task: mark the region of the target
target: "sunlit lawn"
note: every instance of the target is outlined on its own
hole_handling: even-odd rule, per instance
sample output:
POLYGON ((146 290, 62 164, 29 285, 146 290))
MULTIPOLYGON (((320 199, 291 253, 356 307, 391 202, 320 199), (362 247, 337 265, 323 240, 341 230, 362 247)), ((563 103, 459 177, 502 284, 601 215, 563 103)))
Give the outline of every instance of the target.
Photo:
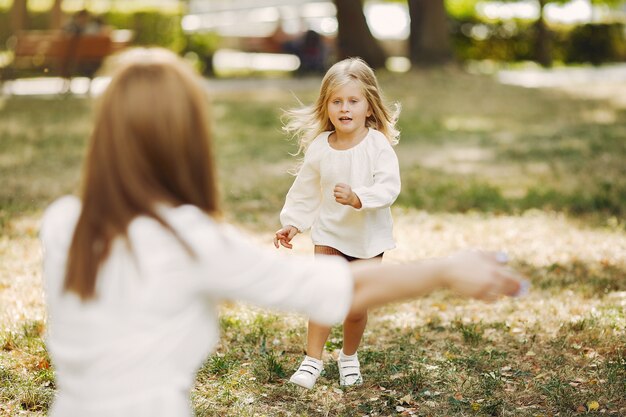
MULTIPOLYGON (((366 383, 361 388, 339 390, 337 369, 330 356, 341 344, 339 329, 335 329, 328 344, 327 372, 314 390, 306 392, 284 383, 302 357, 306 319, 238 305, 223 308, 221 346, 200 371, 192 400, 198 414, 207 416, 500 415, 511 416, 626 415, 626 163, 626 87, 606 84, 537 90, 500 85, 490 78, 451 71, 402 75, 380 74, 388 98, 402 102, 402 138, 397 150, 402 165, 403 191, 394 208, 398 248, 385 255, 388 263, 444 255, 466 246, 508 250, 514 263, 533 280, 529 297, 487 304, 462 300, 442 291, 420 300, 373 310, 360 354, 366 383)), ((82 152, 89 127, 89 102, 79 98, 0 98, 0 415, 43 415, 54 395, 54 380, 41 337, 45 329, 37 235, 40 212, 54 197, 77 190, 82 152)), ((296 104, 289 87, 305 102, 314 99, 316 88, 303 88, 294 83, 247 92, 220 91, 213 95, 214 128, 218 149, 222 191, 228 218, 250 232, 251 238, 268 247, 284 195, 293 179, 286 173, 294 164, 294 145, 280 133, 280 109, 296 104)), ((312 252, 307 235, 296 239, 298 253, 312 252)))

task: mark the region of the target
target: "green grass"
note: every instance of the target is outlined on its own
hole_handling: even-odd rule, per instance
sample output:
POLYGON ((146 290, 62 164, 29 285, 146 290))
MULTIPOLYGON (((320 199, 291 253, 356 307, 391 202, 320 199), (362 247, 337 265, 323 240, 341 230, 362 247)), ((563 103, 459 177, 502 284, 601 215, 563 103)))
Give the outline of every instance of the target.
MULTIPOLYGON (((192 401, 198 416, 377 416, 400 415, 439 416, 515 416, 626 415, 626 259, 626 164, 626 108, 620 98, 626 93, 622 85, 582 85, 565 90, 529 89, 500 85, 490 78, 453 71, 438 71, 399 75, 379 74, 387 96, 403 103, 400 125, 403 133, 397 149, 402 171, 403 191, 393 209, 398 248, 385 254, 387 263, 444 255, 466 246, 508 250, 514 265, 528 276, 533 284, 529 297, 487 304, 461 299, 445 292, 372 311, 360 354, 366 384, 354 389, 340 389, 334 355, 341 346, 341 328, 334 328, 327 343, 326 371, 313 391, 305 391, 285 383, 302 358, 306 328, 305 319, 236 304, 223 306, 220 322, 223 337, 216 353, 208 357, 197 376, 192 401)), ((0 378, 0 416, 45 415, 55 393, 54 373, 42 340, 46 320, 41 287, 38 224, 42 209, 56 197, 78 189, 81 160, 89 130, 91 104, 86 99, 69 97, 35 98, 0 98, 0 378)), ((280 133, 280 109, 296 104, 288 87, 255 91, 215 93, 212 104, 221 191, 228 219, 249 231, 252 238, 268 247, 285 194, 293 179, 287 172, 297 161, 288 154, 297 148, 280 133)), ((310 243, 306 236, 296 238, 296 253, 311 253, 310 243)), ((317 91, 297 89, 297 95, 306 102, 313 100, 317 91)))

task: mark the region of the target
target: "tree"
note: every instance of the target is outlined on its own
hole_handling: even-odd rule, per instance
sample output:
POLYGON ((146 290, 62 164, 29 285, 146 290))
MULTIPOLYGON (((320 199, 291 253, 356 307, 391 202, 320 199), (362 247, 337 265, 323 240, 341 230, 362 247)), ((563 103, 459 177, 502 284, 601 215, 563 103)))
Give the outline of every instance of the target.
POLYGON ((15 34, 20 31, 26 29, 28 25, 28 15, 27 0, 14 0, 10 12, 11 32, 15 34))
POLYGON ((62 25, 63 14, 62 11, 62 0, 54 0, 50 13, 50 23, 49 25, 50 29, 60 29, 62 25))
MULTIPOLYGON (((539 64, 545 67, 552 67, 551 37, 551 33, 546 23, 544 10, 546 5, 550 0, 537 0, 539 4, 539 15, 538 19, 533 26, 535 27, 534 52, 534 58, 539 64)), ((563 2, 563 0, 552 0, 554 1, 563 2)))
POLYGON ((445 64, 453 61, 453 55, 449 37, 449 32, 446 9, 445 10, 444 0, 408 0, 408 4, 410 19, 409 54, 411 62, 414 66, 432 66, 445 64))
POLYGON ((380 68, 385 66, 387 56, 383 49, 371 33, 366 20, 363 10, 363 5, 361 0, 334 0, 337 11, 338 31, 337 40, 338 56, 339 60, 348 57, 362 57, 372 68, 380 68))

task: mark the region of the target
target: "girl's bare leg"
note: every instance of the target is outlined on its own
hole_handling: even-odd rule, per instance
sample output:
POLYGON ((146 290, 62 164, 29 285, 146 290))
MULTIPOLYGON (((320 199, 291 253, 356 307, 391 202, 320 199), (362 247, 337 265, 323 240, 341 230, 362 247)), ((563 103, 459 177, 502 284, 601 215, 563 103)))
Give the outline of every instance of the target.
POLYGON ((331 329, 330 327, 324 326, 316 323, 310 320, 308 325, 307 342, 307 355, 316 359, 322 360, 322 353, 327 339, 330 333, 331 329))
MULTIPOLYGON (((343 326, 343 332, 344 340, 342 349, 345 355, 353 355, 357 350, 360 344, 368 318, 366 310, 362 312, 349 314, 344 321, 343 326)), ((323 326, 309 320, 307 339, 307 355, 314 358, 321 359, 324 347, 332 328, 323 326)), ((315 245, 314 252, 316 256, 321 255, 344 256, 341 252, 334 248, 320 245, 315 245)), ((382 254, 373 259, 379 262, 382 260, 382 254)))
POLYGON ((367 323, 368 317, 367 310, 362 313, 353 313, 347 316, 343 324, 343 353, 348 356, 355 354, 360 344, 367 323))

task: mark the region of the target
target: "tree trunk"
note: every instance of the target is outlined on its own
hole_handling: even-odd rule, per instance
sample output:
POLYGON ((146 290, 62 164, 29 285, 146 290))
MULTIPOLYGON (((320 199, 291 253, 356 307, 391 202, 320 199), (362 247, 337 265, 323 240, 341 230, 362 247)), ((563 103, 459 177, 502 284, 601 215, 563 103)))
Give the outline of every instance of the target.
POLYGON ((60 29, 62 25, 63 21, 62 0, 54 0, 50 13, 50 21, 49 28, 53 30, 60 29))
POLYGON ((535 24, 535 52, 534 50, 535 59, 539 64, 546 68, 552 66, 551 39, 551 34, 545 20, 544 13, 544 7, 546 4, 546 0, 538 0, 539 4, 540 15, 539 18, 535 24))
POLYGON ((338 53, 338 58, 341 59, 348 57, 360 57, 366 61, 372 68, 380 68, 385 66, 386 58, 385 52, 371 33, 366 21, 361 0, 334 0, 337 11, 338 29, 337 43, 338 53))
POLYGON ((28 17, 27 0, 14 0, 11 8, 10 15, 11 32, 14 34, 18 33, 20 31, 27 29, 28 25, 28 17))
POLYGON ((450 42, 447 15, 444 3, 444 0, 408 0, 410 20, 409 53, 412 64, 416 66, 433 66, 446 64, 453 60, 453 55, 450 42))

